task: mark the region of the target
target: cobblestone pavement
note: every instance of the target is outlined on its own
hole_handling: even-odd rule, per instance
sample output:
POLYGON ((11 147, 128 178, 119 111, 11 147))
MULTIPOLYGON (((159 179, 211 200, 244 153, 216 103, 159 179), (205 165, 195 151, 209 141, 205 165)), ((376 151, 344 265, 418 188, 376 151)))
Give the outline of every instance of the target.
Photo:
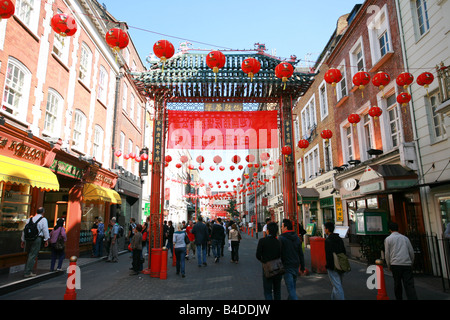
MULTIPOLYGON (((81 289, 77 291, 77 300, 188 300, 192 301, 213 300, 224 301, 229 300, 236 301, 263 300, 261 264, 255 258, 257 239, 244 234, 240 247, 240 259, 239 264, 230 263, 230 252, 225 249, 224 257, 216 264, 212 256, 207 258, 208 266, 198 268, 196 258, 191 257, 186 263, 186 277, 177 276, 169 258, 167 279, 163 280, 142 274, 131 276, 129 269, 131 265, 130 253, 120 254, 119 263, 107 263, 103 261, 99 261, 81 266, 81 289)), ((25 289, 20 289, 0 296, 0 300, 20 300, 24 299, 45 300, 61 300, 65 294, 67 276, 64 272, 50 279, 43 280, 25 289)), ((368 289, 366 283, 369 276, 366 272, 367 264, 351 261, 352 271, 344 277, 344 289, 347 300, 376 300, 377 291, 368 289)), ((297 293, 300 300, 329 300, 331 291, 330 282, 326 274, 310 273, 310 275, 299 277, 297 281, 297 293)), ((450 294, 443 291, 442 286, 439 279, 429 277, 423 278, 416 277, 416 288, 420 300, 450 300, 450 294)), ((392 278, 387 271, 385 277, 388 297, 394 299, 392 278)), ((311 269, 310 253, 309 249, 305 249, 306 268, 311 269)), ((287 292, 283 280, 282 285, 282 299, 287 299, 287 292)))

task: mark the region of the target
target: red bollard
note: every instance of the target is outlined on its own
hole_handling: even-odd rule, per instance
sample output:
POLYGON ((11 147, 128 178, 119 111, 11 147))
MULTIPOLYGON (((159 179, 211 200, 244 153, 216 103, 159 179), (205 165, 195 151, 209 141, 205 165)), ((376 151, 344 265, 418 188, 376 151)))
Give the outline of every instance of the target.
POLYGON ((165 246, 162 250, 161 255, 160 274, 160 279, 166 280, 167 278, 167 264, 168 251, 166 247, 165 246))
POLYGON ((172 257, 172 266, 176 266, 176 259, 175 252, 175 248, 173 248, 172 257))
POLYGON ((389 300, 389 298, 386 291, 385 281, 383 267, 383 261, 380 259, 375 260, 377 271, 376 269, 377 278, 377 282, 378 280, 380 286, 379 287, 377 296, 377 300, 389 300))
POLYGON ((70 262, 68 270, 68 278, 66 282, 66 291, 64 295, 64 300, 76 300, 76 291, 77 281, 79 281, 80 277, 80 275, 76 273, 77 269, 78 269, 76 264, 77 260, 77 256, 73 256, 70 258, 70 262))

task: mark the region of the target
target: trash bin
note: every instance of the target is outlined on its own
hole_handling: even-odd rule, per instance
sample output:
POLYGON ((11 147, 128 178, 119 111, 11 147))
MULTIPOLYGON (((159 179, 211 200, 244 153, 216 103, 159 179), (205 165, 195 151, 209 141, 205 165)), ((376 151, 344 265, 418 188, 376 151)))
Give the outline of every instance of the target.
POLYGON ((150 277, 156 278, 160 278, 161 265, 162 261, 161 262, 162 253, 162 249, 157 249, 153 248, 155 249, 151 249, 151 256, 150 273, 150 277))
POLYGON ((311 266, 311 270, 316 273, 327 273, 326 267, 325 244, 325 239, 320 237, 311 237, 309 238, 310 244, 311 266))

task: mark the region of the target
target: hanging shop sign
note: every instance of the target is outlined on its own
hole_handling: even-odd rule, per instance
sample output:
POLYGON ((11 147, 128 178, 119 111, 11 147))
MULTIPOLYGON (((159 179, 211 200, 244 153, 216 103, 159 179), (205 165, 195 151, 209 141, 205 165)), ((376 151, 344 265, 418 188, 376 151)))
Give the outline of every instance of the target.
POLYGON ((336 221, 338 222, 342 222, 344 221, 344 217, 343 212, 342 202, 341 198, 335 198, 335 203, 336 221))
POLYGON ((153 163, 158 163, 162 161, 162 146, 163 148, 162 141, 163 125, 163 121, 161 120, 155 120, 155 127, 156 133, 154 139, 154 156, 153 163))
POLYGON ((85 171, 73 165, 68 164, 62 161, 56 160, 54 160, 52 164, 49 168, 51 170, 58 174, 61 174, 69 176, 77 179, 81 179, 83 176, 84 172, 85 171))

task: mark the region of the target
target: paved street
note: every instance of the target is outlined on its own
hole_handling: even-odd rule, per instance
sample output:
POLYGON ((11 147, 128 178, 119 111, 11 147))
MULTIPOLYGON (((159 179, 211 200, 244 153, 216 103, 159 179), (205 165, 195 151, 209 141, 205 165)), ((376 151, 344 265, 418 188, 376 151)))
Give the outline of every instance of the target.
MULTIPOLYGON (((239 264, 230 263, 230 253, 226 250, 225 257, 215 264, 212 257, 208 257, 208 266, 199 268, 194 258, 186 262, 186 278, 177 276, 170 260, 168 267, 168 280, 161 280, 145 275, 129 276, 129 269, 131 265, 130 253, 125 253, 119 256, 119 263, 108 263, 101 261, 81 267, 81 289, 77 291, 77 300, 231 300, 236 301, 263 300, 261 264, 255 258, 257 239, 244 234, 244 238, 240 247, 240 260, 239 264)), ((61 272, 61 275, 26 288, 1 296, 0 300, 16 300, 20 299, 43 300, 62 300, 65 292, 67 275, 61 272)), ((366 281, 369 276, 366 272, 367 265, 357 262, 352 262, 352 271, 345 276, 344 283, 345 294, 348 300, 376 300, 377 292, 366 287, 366 281)), ((330 300, 331 287, 327 275, 312 273, 308 276, 298 278, 297 285, 297 293, 300 300, 330 300)), ((450 300, 450 294, 443 292, 441 280, 436 278, 422 278, 416 277, 416 285, 419 299, 426 300, 450 300)), ((393 299, 393 284, 392 277, 386 272, 386 283, 388 296, 393 299)), ((309 249, 305 249, 305 255, 307 268, 311 269, 310 254, 309 249)), ((287 299, 287 291, 282 281, 282 299, 287 299)))

